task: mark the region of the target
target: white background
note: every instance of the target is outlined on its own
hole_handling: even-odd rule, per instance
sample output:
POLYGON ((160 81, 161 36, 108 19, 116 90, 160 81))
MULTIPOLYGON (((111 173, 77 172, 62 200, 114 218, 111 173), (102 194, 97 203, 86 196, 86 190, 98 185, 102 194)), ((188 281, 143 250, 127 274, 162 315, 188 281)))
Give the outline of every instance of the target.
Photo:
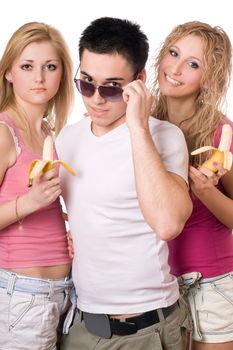
MULTIPOLYGON (((157 49, 165 37, 175 25, 188 21, 194 20, 198 20, 206 22, 214 26, 221 26, 228 34, 233 44, 233 29, 231 5, 231 1, 227 0, 159 0, 79 0, 4 0, 1 2, 0 29, 0 54, 1 56, 9 38, 17 28, 27 22, 34 21, 41 21, 52 25, 60 30, 68 44, 74 63, 74 71, 78 65, 78 41, 81 33, 90 22, 97 17, 110 16, 124 18, 134 21, 140 24, 142 29, 149 38, 150 48, 150 53, 147 66, 148 72, 157 49)), ((74 109, 69 121, 70 124, 82 118, 84 111, 84 107, 77 91, 74 109)), ((233 88, 232 83, 227 98, 226 112, 233 121, 233 88)))

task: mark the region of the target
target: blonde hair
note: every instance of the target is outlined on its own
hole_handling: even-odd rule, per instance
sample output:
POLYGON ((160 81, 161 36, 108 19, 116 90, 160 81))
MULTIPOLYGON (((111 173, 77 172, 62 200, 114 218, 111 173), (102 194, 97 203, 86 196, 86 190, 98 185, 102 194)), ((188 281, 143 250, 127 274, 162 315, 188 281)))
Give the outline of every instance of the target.
POLYGON ((72 62, 68 48, 60 32, 53 27, 47 24, 36 22, 31 22, 23 25, 18 30, 14 32, 7 45, 0 62, 0 113, 9 108, 13 109, 17 114, 17 121, 30 135, 30 130, 24 111, 17 105, 12 86, 6 79, 6 74, 11 68, 14 62, 20 55, 27 45, 36 42, 49 42, 57 52, 62 64, 62 76, 59 88, 55 96, 50 100, 44 117, 47 122, 46 124, 57 134, 65 124, 73 103, 73 96, 74 96, 72 76, 73 70, 72 62))
MULTIPOLYGON (((221 111, 230 81, 231 71, 231 62, 232 50, 231 43, 227 35, 223 29, 219 27, 212 27, 205 23, 195 21, 182 24, 175 27, 165 40, 155 61, 153 68, 157 75, 160 62, 174 44, 179 40, 189 35, 199 36, 202 39, 204 47, 203 68, 203 76, 201 82, 202 87, 195 102, 195 110, 194 115, 190 116, 179 125, 181 128, 184 124, 187 126, 184 131, 188 147, 190 152, 199 147, 206 145, 213 145, 215 132, 224 117, 221 111)), ((153 116, 161 120, 167 119, 167 112, 166 97, 159 92, 158 76, 155 77, 152 88, 152 93, 155 97, 155 102, 152 112, 153 116)), ((201 164, 209 155, 205 153, 190 158, 193 165, 201 164)))

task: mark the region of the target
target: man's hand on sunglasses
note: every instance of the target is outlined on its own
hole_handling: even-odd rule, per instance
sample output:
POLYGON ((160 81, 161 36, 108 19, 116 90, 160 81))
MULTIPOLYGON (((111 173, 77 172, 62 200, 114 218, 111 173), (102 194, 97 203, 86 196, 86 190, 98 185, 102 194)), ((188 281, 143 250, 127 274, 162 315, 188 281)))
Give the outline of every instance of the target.
POLYGON ((148 124, 148 120, 150 115, 153 99, 152 95, 146 87, 142 80, 135 80, 130 83, 124 88, 123 95, 123 100, 127 103, 126 116, 126 122, 130 130, 131 131, 135 130, 136 131, 140 128, 147 129, 149 128, 148 124))

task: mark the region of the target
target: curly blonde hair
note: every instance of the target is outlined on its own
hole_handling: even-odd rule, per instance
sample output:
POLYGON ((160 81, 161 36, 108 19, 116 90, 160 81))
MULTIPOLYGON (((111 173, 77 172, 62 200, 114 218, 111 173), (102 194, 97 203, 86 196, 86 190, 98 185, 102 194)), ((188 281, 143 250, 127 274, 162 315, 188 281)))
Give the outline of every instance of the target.
POLYGON ((74 94, 72 77, 73 71, 72 61, 69 52, 68 48, 60 32, 50 25, 38 22, 31 22, 23 25, 12 35, 6 47, 0 62, 0 112, 2 112, 9 108, 13 109, 17 114, 18 123, 25 129, 28 134, 30 134, 30 129, 24 112, 16 102, 12 86, 6 79, 6 74, 11 68, 14 62, 20 55, 27 45, 36 42, 49 42, 57 52, 62 64, 62 76, 59 88, 55 96, 49 101, 47 110, 45 113, 44 118, 45 124, 50 126, 51 130, 55 130, 56 135, 65 124, 73 103, 73 98, 74 94))
MULTIPOLYGON (((221 123, 224 117, 222 110, 223 104, 225 101, 227 90, 229 86, 231 74, 231 65, 232 47, 229 38, 224 30, 220 27, 213 27, 208 24, 197 21, 192 21, 176 26, 165 40, 162 46, 153 66, 153 70, 157 74, 160 63, 163 58, 177 41, 189 35, 197 36, 201 38, 204 46, 203 69, 203 74, 201 82, 202 87, 195 102, 195 111, 192 116, 183 121, 179 126, 185 126, 184 131, 189 151, 191 151, 202 146, 214 144, 214 135, 216 130, 221 123)), ((166 97, 160 93, 158 79, 156 75, 151 89, 152 93, 155 97, 155 102, 151 112, 153 116, 161 120, 167 120, 167 110, 166 97)), ((204 160, 208 157, 208 154, 202 153, 191 158, 191 164, 195 165, 202 164, 204 160)))

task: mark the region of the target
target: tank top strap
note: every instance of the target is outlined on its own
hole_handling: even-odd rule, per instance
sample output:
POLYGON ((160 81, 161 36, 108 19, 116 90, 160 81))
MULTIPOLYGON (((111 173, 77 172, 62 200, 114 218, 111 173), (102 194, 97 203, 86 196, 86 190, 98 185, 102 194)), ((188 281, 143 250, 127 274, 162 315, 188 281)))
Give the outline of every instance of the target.
POLYGON ((14 125, 11 120, 8 116, 4 114, 0 114, 0 124, 3 124, 7 126, 11 134, 15 145, 17 157, 18 157, 21 152, 20 142, 19 141, 20 137, 19 137, 17 129, 14 125))

